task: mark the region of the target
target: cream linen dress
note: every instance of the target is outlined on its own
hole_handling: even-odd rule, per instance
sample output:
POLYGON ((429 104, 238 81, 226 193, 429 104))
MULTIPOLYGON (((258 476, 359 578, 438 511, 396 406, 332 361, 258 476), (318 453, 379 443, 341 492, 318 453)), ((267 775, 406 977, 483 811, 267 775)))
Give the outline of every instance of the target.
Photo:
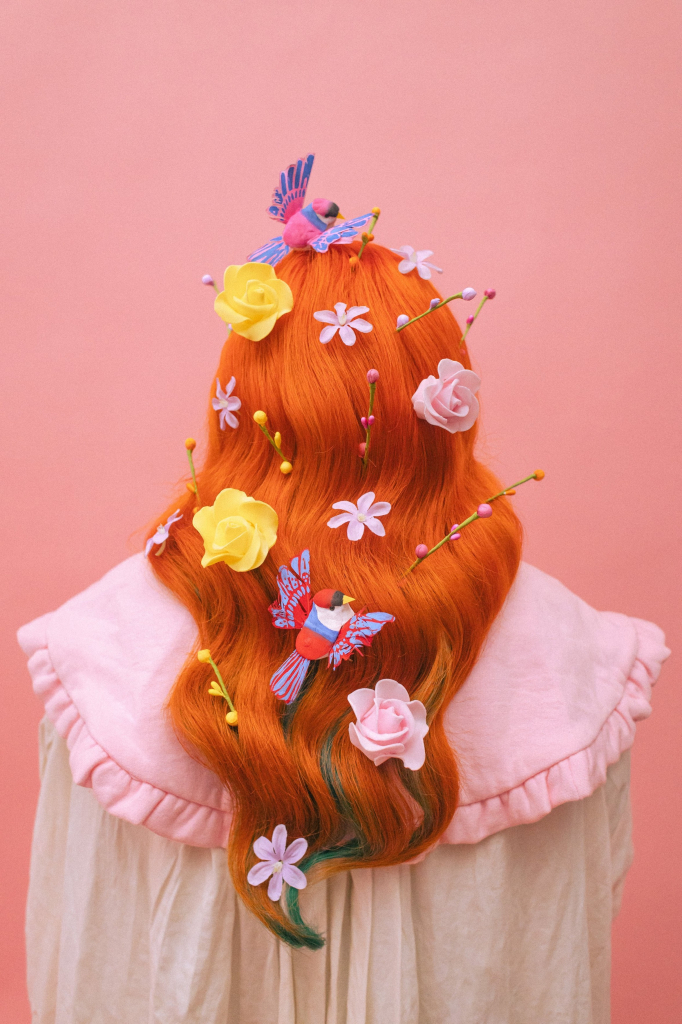
POLYGON ((111 815, 100 806, 91 790, 73 784, 65 743, 46 719, 41 726, 41 791, 35 829, 27 919, 29 986, 34 1024, 592 1024, 609 1022, 610 930, 631 856, 628 753, 609 768, 606 780, 590 797, 562 804, 535 823, 510 827, 472 845, 442 845, 415 866, 355 870, 310 887, 301 895, 304 916, 326 935, 327 945, 318 952, 292 950, 278 941, 243 907, 230 882, 224 850, 186 846, 111 815))

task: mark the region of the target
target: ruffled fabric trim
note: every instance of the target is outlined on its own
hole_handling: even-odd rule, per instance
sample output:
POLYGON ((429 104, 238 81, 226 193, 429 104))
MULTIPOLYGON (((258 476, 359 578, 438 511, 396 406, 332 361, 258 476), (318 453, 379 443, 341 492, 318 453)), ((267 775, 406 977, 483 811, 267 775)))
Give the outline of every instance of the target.
POLYGON ((45 634, 36 650, 36 627, 46 622, 47 616, 20 630, 20 642, 27 654, 33 648, 28 664, 35 694, 42 700, 46 714, 69 748, 69 762, 74 782, 78 785, 91 788, 100 805, 113 815, 134 824, 143 825, 162 837, 194 846, 212 848, 227 847, 231 817, 229 808, 206 805, 179 797, 133 777, 112 758, 92 737, 77 708, 58 677, 52 663, 45 634))
POLYGON ((623 753, 633 745, 637 723, 651 715, 651 690, 660 673, 662 664, 670 653, 664 642, 664 635, 658 627, 648 621, 632 618, 637 636, 637 653, 625 684, 622 697, 597 734, 591 744, 535 775, 508 791, 483 800, 459 806, 440 843, 455 844, 472 844, 509 827, 538 821, 559 805, 588 797, 606 781, 608 767, 617 762, 623 753))

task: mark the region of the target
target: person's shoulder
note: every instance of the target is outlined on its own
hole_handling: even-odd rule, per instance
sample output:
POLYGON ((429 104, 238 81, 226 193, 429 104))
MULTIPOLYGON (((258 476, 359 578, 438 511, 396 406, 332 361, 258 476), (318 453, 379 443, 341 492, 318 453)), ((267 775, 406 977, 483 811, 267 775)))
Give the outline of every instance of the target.
POLYGON ((651 688, 668 653, 662 632, 656 625, 618 613, 597 611, 553 577, 523 562, 504 606, 493 625, 477 663, 446 711, 446 730, 457 755, 462 779, 462 799, 447 841, 472 842, 507 826, 537 820, 558 804, 587 796, 605 780, 606 770, 634 740, 635 722, 650 715, 651 688))

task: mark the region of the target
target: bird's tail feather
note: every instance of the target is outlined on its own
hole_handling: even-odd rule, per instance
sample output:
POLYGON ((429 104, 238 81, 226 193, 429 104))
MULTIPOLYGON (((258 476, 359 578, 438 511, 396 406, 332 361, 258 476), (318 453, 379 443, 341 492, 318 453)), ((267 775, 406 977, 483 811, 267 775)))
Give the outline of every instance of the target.
POLYGON ((304 680, 310 662, 302 656, 295 650, 290 656, 274 673, 270 681, 270 687, 277 696, 287 704, 291 703, 297 696, 304 680))

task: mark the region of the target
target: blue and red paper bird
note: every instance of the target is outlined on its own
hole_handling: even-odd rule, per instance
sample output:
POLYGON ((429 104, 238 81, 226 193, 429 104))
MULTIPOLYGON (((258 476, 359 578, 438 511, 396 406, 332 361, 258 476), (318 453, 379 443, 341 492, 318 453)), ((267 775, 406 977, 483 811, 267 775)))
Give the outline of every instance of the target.
POLYGON ((275 628, 299 630, 294 651, 272 676, 270 686, 274 693, 286 703, 291 703, 297 697, 311 661, 327 658, 329 665, 334 669, 362 647, 370 645, 374 637, 386 623, 395 621, 394 616, 383 612, 375 612, 354 614, 348 605, 355 599, 338 590, 328 589, 317 592, 311 599, 310 576, 310 557, 307 549, 291 560, 291 567, 280 566, 278 574, 279 599, 269 607, 275 628))
POLYGON ((248 262, 263 262, 274 266, 292 249, 302 249, 310 247, 321 253, 326 252, 331 244, 348 242, 372 219, 372 213, 336 224, 340 212, 337 204, 325 199, 316 199, 304 206, 307 188, 314 160, 314 154, 310 154, 305 158, 300 159, 280 174, 279 186, 275 188, 268 212, 271 217, 285 225, 283 234, 271 240, 248 256, 248 262))

